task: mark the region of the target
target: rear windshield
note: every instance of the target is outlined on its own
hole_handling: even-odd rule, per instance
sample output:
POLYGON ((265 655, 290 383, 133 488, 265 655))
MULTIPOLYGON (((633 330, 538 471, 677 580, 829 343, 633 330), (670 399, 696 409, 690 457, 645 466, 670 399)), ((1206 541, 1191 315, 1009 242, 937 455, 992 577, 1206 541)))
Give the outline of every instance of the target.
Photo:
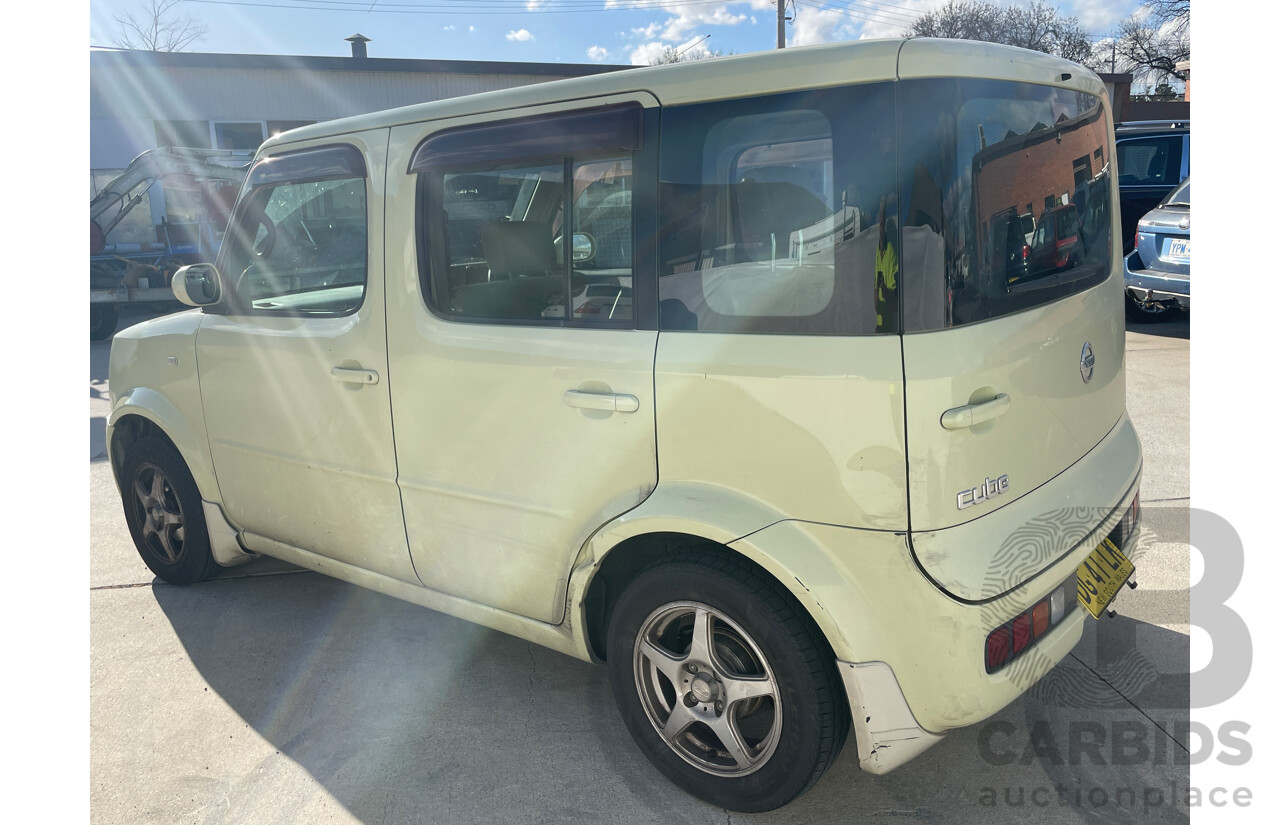
POLYGON ((1167 195, 1161 203, 1161 205, 1167 206, 1171 205, 1176 206, 1190 206, 1190 179, 1188 178, 1167 195))
POLYGON ((1111 168, 1107 119, 1100 100, 1087 94, 1049 86, 975 79, 934 79, 901 82, 899 93, 898 143, 902 206, 903 331, 924 331, 977 322, 1040 306, 1103 282, 1109 273, 1111 254, 1111 168))

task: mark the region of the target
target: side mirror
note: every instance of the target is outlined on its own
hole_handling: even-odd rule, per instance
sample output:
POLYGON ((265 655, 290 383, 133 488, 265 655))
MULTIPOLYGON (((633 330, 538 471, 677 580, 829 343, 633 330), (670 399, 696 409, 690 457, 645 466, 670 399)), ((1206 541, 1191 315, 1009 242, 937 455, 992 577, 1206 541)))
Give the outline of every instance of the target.
POLYGON ((211 305, 220 302, 222 295, 221 278, 214 264, 202 263, 181 267, 173 276, 171 284, 175 297, 184 304, 195 307, 211 305))
POLYGON ((576 263, 584 263, 594 258, 597 250, 596 243, 593 237, 586 233, 574 233, 572 237, 572 260, 576 263))

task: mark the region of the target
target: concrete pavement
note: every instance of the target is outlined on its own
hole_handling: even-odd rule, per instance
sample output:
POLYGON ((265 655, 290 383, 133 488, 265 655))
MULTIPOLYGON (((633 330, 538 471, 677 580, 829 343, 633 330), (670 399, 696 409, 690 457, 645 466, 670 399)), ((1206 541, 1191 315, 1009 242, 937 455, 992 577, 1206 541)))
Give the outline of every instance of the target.
POLYGON ((107 342, 90 344, 91 807, 94 823, 725 823, 836 823, 878 817, 960 823, 1114 821, 1183 822, 1188 809, 1170 803, 1187 788, 1189 638, 1187 497, 1189 493, 1189 331, 1186 321, 1130 329, 1128 336, 1129 405, 1147 455, 1143 488, 1146 528, 1138 561, 1140 589, 1121 596, 1118 618, 1090 624, 1077 650, 1026 696, 987 722, 955 733, 906 767, 880 778, 858 771, 852 743, 812 791, 782 810, 750 817, 707 806, 671 786, 635 749, 615 710, 604 670, 489 630, 274 561, 253 562, 193 588, 176 588, 154 580, 132 547, 105 457, 107 342))

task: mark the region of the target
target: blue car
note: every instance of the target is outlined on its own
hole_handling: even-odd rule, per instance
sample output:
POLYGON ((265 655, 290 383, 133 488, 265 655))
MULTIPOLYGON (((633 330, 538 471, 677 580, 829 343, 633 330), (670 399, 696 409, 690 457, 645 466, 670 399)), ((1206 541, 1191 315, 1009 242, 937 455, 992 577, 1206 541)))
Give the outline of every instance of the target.
POLYGON ((1139 221, 1135 235, 1135 249, 1125 257, 1124 277, 1127 315, 1130 320, 1142 323, 1167 320, 1180 311, 1190 309, 1190 180, 1189 176, 1139 221))

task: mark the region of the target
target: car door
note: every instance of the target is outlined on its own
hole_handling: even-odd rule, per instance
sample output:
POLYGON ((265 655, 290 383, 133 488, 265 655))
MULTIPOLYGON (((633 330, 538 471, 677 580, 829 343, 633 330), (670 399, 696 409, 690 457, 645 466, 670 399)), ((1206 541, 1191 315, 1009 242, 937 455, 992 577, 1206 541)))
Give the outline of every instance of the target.
POLYGON ((400 479, 410 551, 421 582, 435 590, 549 623, 562 620, 570 569, 579 550, 598 527, 644 500, 657 483, 653 386, 656 302, 645 247, 634 240, 650 232, 655 186, 656 101, 646 94, 631 94, 584 102, 392 128, 388 207, 389 289, 398 296, 388 303, 388 352, 400 479))
POLYGON ((388 132, 384 129, 286 147, 254 164, 239 200, 218 261, 227 299, 204 318, 196 340, 200 383, 214 467, 227 516, 241 529, 250 550, 280 543, 408 581, 416 581, 407 550, 395 473, 387 376, 382 257, 383 189, 388 132))
POLYGON ((1119 188, 1121 199, 1122 233, 1125 253, 1132 251, 1136 226, 1141 217, 1156 206, 1186 175, 1189 168, 1188 137, 1181 134, 1169 134, 1117 139, 1116 146, 1119 188))

